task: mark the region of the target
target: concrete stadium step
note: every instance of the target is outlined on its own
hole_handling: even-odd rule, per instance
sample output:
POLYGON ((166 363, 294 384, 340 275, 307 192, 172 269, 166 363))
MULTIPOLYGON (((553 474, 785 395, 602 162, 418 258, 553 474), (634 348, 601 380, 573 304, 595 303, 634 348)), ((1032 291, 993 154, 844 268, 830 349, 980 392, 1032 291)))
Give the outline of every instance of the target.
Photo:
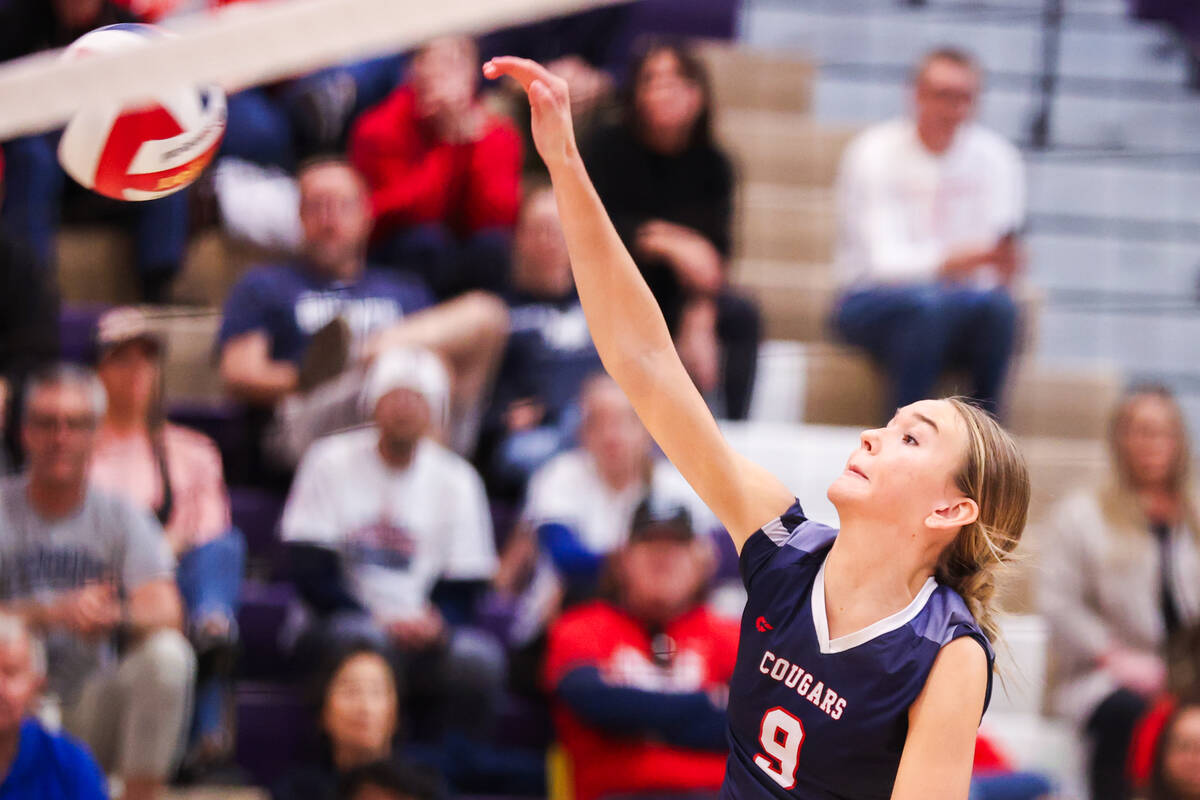
MULTIPOLYGON (((132 245, 128 235, 118 228, 107 226, 81 226, 61 229, 57 239, 59 290, 65 303, 129 304, 138 302, 140 298, 132 263, 132 245)), ((216 230, 207 230, 195 235, 189 243, 183 268, 171 288, 171 301, 182 304, 220 305, 234 282, 251 265, 269 256, 261 251, 234 242, 216 230)))
POLYGON ((1045 233, 1035 230, 1025 239, 1033 276, 1039 285, 1048 291, 1127 292, 1133 294, 1152 293, 1184 299, 1194 297, 1198 288, 1200 253, 1194 243, 1126 240, 1111 235, 1097 236, 1045 233))
MULTIPOLYGON (((900 8, 893 4, 823 3, 797 3, 790 6, 758 3, 745 17, 744 37, 756 47, 792 47, 809 54, 819 65, 847 63, 908 69, 925 51, 948 42, 963 43, 979 58, 985 69, 1027 76, 1041 74, 1042 19, 1040 7, 993 9, 940 6, 923 11, 900 8)), ((1168 37, 1160 27, 1118 17, 1096 26, 1081 20, 1065 24, 1060 35, 1060 75, 1091 79, 1144 80, 1176 85, 1183 83, 1187 70, 1180 53, 1162 51, 1168 37)))
POLYGON ((806 186, 828 187, 834 183, 843 150, 860 129, 850 126, 833 126, 816 123, 805 115, 766 111, 725 110, 718 114, 715 127, 718 138, 735 163, 740 181, 806 186))
POLYGON ((738 257, 820 263, 832 261, 836 237, 836 221, 832 192, 822 189, 811 189, 763 184, 744 184, 739 193, 734 235, 735 243, 734 250, 738 257))
MULTIPOLYGON (((743 293, 757 300, 763 315, 764 334, 767 339, 807 342, 834 342, 829 326, 829 319, 841 289, 831 264, 744 259, 735 262, 731 272, 731 284, 743 293)), ((1018 303, 1021 309, 1022 320, 1017 349, 1019 353, 1032 352, 1036 347, 1039 320, 1044 303, 1042 293, 1034 287, 1023 284, 1018 291, 1018 303)))
MULTIPOLYGON (((888 419, 886 380, 876 365, 862 352, 842 345, 823 343, 767 342, 760 353, 759 381, 751 417, 759 419, 829 425, 873 426, 888 419)), ((1121 389, 1115 370, 1103 366, 1070 368, 1042 366, 1031 357, 1016 358, 1010 378, 1006 416, 1010 429, 1020 435, 1078 439, 1098 439, 1104 435, 1107 416, 1121 389)), ((964 392, 963 376, 948 375, 938 388, 939 396, 964 392)))
POLYGON ((1050 155, 1028 157, 1026 161, 1030 214, 1070 215, 1105 220, 1117 220, 1165 225, 1195 226, 1198 218, 1196 209, 1200 206, 1200 171, 1175 170, 1114 160, 1106 162, 1050 155))
POLYGON ((762 48, 749 48, 726 42, 709 41, 700 43, 696 51, 707 65, 712 86, 714 107, 723 110, 737 109, 778 111, 805 114, 810 110, 816 70, 811 61, 790 50, 777 52, 762 48))

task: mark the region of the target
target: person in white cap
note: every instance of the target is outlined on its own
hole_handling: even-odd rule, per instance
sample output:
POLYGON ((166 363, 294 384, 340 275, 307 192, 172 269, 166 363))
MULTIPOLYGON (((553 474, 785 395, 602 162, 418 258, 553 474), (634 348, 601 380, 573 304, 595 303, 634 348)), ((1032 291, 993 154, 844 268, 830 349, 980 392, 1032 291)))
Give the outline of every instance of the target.
POLYGON ((396 349, 379 357, 364 381, 363 404, 375 425, 318 440, 301 461, 281 522, 282 539, 288 546, 294 583, 319 621, 297 647, 298 662, 309 648, 363 638, 394 652, 407 694, 416 698, 445 698, 427 710, 453 727, 474 727, 492 704, 504 678, 504 651, 489 636, 454 623, 468 622, 474 602, 486 588, 497 566, 491 519, 482 480, 471 464, 438 442, 435 435, 446 416, 449 378, 439 358, 426 350, 396 349), (448 601, 436 606, 430 597, 438 583, 448 601))

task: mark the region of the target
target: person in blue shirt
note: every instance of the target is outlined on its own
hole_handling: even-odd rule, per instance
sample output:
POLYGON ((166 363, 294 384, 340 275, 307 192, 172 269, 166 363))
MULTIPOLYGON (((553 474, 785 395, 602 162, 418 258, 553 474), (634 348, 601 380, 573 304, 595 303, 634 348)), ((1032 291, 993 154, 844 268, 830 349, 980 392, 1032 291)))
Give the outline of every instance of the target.
POLYGON ((903 407, 884 428, 867 431, 827 493, 841 519, 841 531, 808 520, 787 487, 770 472, 731 448, 680 361, 661 311, 606 213, 584 167, 573 133, 567 84, 533 61, 505 57, 484 65, 486 78, 513 77, 529 94, 534 140, 553 181, 579 294, 598 353, 661 448, 727 529, 740 553, 740 569, 748 593, 728 702, 730 753, 720 797, 795 800, 967 799, 978 725, 990 695, 996 625, 991 615, 996 570, 1017 545, 1024 527, 1030 492, 1028 471, 1014 440, 983 410, 957 399, 924 400, 903 407))
POLYGON ((365 255, 372 223, 366 184, 349 163, 339 158, 325 158, 307 163, 298 173, 303 243, 301 257, 292 262, 253 268, 233 287, 225 304, 217 345, 220 375, 230 394, 253 407, 271 409, 274 418, 264 445, 280 466, 293 467, 311 442, 321 436, 365 422, 360 394, 367 366, 380 352, 397 347, 423 347, 443 356, 452 374, 450 440, 461 453, 472 447, 480 403, 502 352, 508 331, 507 311, 500 299, 476 291, 435 306, 430 290, 416 277, 399 271, 368 268, 365 255))
POLYGON ((534 471, 553 456, 573 445, 580 421, 578 403, 585 380, 602 370, 571 278, 570 265, 554 196, 547 184, 530 190, 522 202, 514 237, 513 270, 506 298, 510 317, 510 335, 494 387, 489 411, 485 417, 478 461, 484 465, 491 493, 518 498, 534 471))
POLYGON ((41 642, 32 635, 19 617, 0 613, 0 800, 105 800, 108 796, 105 777, 92 757, 81 744, 69 736, 48 732, 32 714, 32 709, 46 680, 46 654, 41 642))

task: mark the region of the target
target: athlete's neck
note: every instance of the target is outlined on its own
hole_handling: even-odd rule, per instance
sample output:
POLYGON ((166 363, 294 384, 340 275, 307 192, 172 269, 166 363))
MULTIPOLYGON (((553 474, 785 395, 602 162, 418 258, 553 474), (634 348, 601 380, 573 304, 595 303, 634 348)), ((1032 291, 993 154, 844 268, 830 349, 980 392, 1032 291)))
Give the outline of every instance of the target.
POLYGON ((933 574, 937 553, 920 546, 915 538, 906 540, 899 531, 881 531, 871 527, 850 525, 842 528, 825 560, 824 573, 825 604, 830 637, 835 638, 858 631, 907 607, 917 595, 928 578, 933 574), (912 546, 879 546, 883 541, 894 542, 912 541, 912 546))

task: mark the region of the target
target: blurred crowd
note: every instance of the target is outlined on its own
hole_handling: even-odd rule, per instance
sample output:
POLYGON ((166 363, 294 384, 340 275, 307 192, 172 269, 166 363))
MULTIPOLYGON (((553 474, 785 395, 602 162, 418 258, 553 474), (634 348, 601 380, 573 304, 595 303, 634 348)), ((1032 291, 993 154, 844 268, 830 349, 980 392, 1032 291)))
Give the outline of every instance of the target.
MULTIPOLYGON (((720 419, 749 415, 762 328, 758 307, 729 282, 737 171, 713 135, 713 100, 704 64, 681 34, 731 35, 737 3, 707 0, 683 16, 667 1, 657 15, 629 3, 473 39, 438 38, 412 52, 327 69, 233 95, 219 168, 194 188, 144 204, 102 201, 64 179, 53 132, 5 142, 0 245, 0 367, 7 410, 0 501, 0 797, 108 797, 107 773, 129 800, 159 797, 171 780, 265 781, 275 798, 439 798, 467 792, 593 798, 714 796, 725 769, 724 696, 737 651, 738 557, 714 518, 660 453, 595 354, 576 292, 554 196, 530 153, 527 114, 510 88, 481 86, 480 59, 503 52, 539 58, 567 79, 588 165, 604 203, 660 305, 691 378, 720 419), (54 242, 60 223, 97 219, 128 227, 135 244, 132 267, 145 303, 163 303, 192 229, 213 221, 277 254, 243 274, 226 297, 214 354, 228 403, 247 422, 248 440, 236 448, 182 424, 162 393, 167 344, 140 307, 115 307, 97 316, 76 359, 60 354, 54 242), (272 681, 303 697, 302 721, 272 734, 295 743, 270 775, 237 747, 242 654, 277 651, 272 681), (226 475, 281 499, 267 557, 248 552, 226 475), (246 575, 287 585, 295 601, 267 636, 241 628, 246 575)), ((1178 405, 1164 388, 1135 387, 1112 413, 1110 478, 1063 501, 1046 526, 1040 606, 1054 633, 1052 711, 1072 720, 1088 743, 1092 797, 1200 798, 1200 637, 1200 529, 1187 434, 1178 405)), ((896 406, 930 395, 947 369, 966 372, 974 399, 1003 416, 1006 374, 1018 334, 1024 200, 1022 159, 1014 146, 972 120, 984 77, 967 52, 942 47, 914 65, 909 113, 861 132, 844 155, 837 184, 839 293, 830 328, 879 362, 896 406)), ((96 26, 190 11, 206 3, 7 0, 0 1, 0 59, 64 45, 96 26)), ((1036 798, 1056 791, 1048 778, 1018 770, 995 743, 980 739, 972 798, 1036 798)))

